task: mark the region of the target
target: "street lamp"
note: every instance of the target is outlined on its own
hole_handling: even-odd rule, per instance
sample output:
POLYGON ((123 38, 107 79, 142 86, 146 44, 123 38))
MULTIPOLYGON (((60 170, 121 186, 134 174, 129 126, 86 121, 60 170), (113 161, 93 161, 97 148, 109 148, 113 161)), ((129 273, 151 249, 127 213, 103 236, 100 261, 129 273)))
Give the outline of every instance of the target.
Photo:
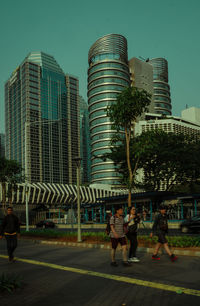
POLYGON ((37 121, 33 121, 29 122, 25 121, 25 194, 26 212, 26 231, 29 231, 29 217, 28 200, 28 181, 29 183, 28 174, 28 158, 27 141, 27 127, 33 125, 37 125, 41 124, 41 125, 54 123, 60 121, 61 119, 50 120, 46 119, 46 121, 41 121, 43 120, 37 121))
POLYGON ((77 226, 78 224, 77 229, 77 242, 81 242, 82 241, 81 238, 81 222, 80 205, 80 172, 81 162, 82 158, 80 157, 76 157, 71 160, 75 161, 77 169, 77 226))

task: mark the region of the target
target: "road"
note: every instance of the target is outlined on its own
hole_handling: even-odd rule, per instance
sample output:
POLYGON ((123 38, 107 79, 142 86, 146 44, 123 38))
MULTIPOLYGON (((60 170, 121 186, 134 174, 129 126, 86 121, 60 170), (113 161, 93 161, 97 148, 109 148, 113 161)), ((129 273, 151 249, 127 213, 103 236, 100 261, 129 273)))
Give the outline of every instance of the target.
POLYGON ((144 253, 139 253, 140 263, 135 263, 130 267, 123 267, 121 260, 121 253, 119 249, 117 252, 117 260, 120 266, 116 267, 110 267, 110 252, 106 250, 55 246, 35 244, 25 241, 19 241, 19 246, 16 251, 17 261, 11 265, 7 262, 5 246, 5 241, 0 241, 0 269, 1 273, 12 272, 22 276, 24 285, 22 289, 18 290, 13 294, 4 294, 0 299, 0 306, 8 306, 12 305, 19 306, 23 305, 28 306, 45 305, 52 306, 78 306, 82 305, 95 306, 116 306, 120 305, 133 306, 169 306, 184 306, 189 305, 196 306, 200 304, 200 271, 199 258, 183 256, 179 258, 177 262, 172 263, 166 255, 162 255, 161 260, 155 262, 151 260, 151 255, 144 253))

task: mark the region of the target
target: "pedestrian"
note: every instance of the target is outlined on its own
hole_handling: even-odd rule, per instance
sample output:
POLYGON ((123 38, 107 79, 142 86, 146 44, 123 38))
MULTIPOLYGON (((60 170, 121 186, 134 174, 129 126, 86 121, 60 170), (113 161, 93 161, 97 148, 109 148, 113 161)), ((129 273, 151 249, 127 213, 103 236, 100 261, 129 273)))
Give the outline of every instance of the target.
POLYGON ((127 222, 128 224, 128 228, 127 226, 128 231, 126 235, 128 239, 130 244, 129 251, 129 257, 128 262, 137 262, 141 261, 136 257, 136 252, 138 244, 137 237, 138 224, 140 223, 140 218, 139 214, 136 214, 136 209, 134 206, 129 209, 129 213, 127 215, 124 220, 126 224, 127 222))
POLYGON ((9 262, 14 262, 14 256, 13 254, 17 246, 17 239, 20 233, 20 223, 18 217, 13 214, 13 210, 12 207, 8 207, 7 210, 7 214, 4 218, 1 225, 0 230, 0 239, 3 238, 3 234, 5 236, 7 244, 7 249, 9 258, 9 262))
POLYGON ((161 205, 159 211, 160 209, 160 213, 156 216, 152 229, 152 231, 150 234, 151 239, 153 235, 157 235, 158 237, 158 241, 155 247, 154 254, 153 252, 152 259, 155 260, 160 260, 160 258, 158 255, 158 251, 162 245, 169 256, 171 261, 173 262, 173 261, 177 260, 177 256, 174 255, 169 248, 168 243, 166 237, 167 232, 168 234, 168 224, 166 212, 166 207, 163 205, 161 205))
POLYGON ((118 207, 116 210, 116 211, 115 215, 110 218, 110 226, 111 230, 110 233, 112 249, 111 250, 111 265, 115 267, 119 265, 116 263, 115 257, 116 253, 116 249, 118 245, 119 242, 122 248, 123 262, 124 267, 125 266, 129 266, 131 265, 127 260, 127 244, 125 235, 124 230, 124 226, 123 209, 122 207, 118 207))

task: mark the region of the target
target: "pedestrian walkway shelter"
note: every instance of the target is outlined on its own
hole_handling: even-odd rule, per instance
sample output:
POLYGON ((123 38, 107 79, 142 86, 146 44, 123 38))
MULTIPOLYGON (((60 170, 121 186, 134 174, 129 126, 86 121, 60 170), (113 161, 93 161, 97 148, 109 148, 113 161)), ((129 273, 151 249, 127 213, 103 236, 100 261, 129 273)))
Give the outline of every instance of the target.
MULTIPOLYGON (((140 213, 144 221, 151 222, 153 221, 159 209, 160 204, 162 203, 166 205, 168 209, 167 210, 169 221, 176 222, 200 214, 200 194, 190 194, 166 192, 150 192, 132 193, 132 203, 136 208, 138 213, 140 213)), ((106 212, 110 211, 114 214, 116 207, 123 206, 126 215, 128 208, 128 195, 126 194, 121 195, 99 198, 95 204, 82 206, 82 218, 83 222, 89 222, 102 223, 106 222, 106 212)))

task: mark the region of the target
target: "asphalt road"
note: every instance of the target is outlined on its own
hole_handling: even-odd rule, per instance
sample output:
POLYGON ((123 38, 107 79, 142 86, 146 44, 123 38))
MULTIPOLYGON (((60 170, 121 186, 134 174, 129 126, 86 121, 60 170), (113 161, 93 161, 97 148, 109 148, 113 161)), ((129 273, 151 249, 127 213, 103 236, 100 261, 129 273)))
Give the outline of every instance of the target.
POLYGON ((0 306, 20 306, 18 305, 33 306, 39 305, 46 306, 62 306, 66 305, 75 306, 85 305, 92 306, 116 306, 120 305, 131 306, 169 306, 184 306, 189 305, 196 306, 200 304, 200 271, 199 258, 182 256, 174 263, 170 262, 167 255, 162 255, 161 260, 156 262, 151 260, 151 255, 144 253, 139 253, 140 263, 133 263, 131 267, 123 267, 121 259, 121 251, 117 250, 117 260, 120 266, 116 267, 110 267, 110 252, 106 250, 62 247, 57 246, 34 244, 26 241, 19 241, 19 245, 16 251, 17 261, 12 264, 7 262, 5 246, 5 241, 0 241, 0 269, 1 273, 6 272, 15 273, 23 278, 24 287, 12 294, 3 294, 0 298, 0 306))

